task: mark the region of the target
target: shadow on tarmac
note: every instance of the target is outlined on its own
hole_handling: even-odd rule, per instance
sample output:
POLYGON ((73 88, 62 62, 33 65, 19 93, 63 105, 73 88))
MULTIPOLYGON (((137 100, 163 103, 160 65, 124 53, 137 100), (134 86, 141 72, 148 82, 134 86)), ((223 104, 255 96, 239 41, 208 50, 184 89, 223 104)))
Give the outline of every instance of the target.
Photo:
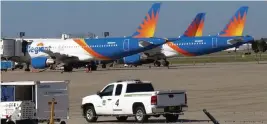
MULTIPOLYGON (((184 123, 199 122, 210 122, 210 120, 200 120, 186 119, 180 119, 175 123, 179 122, 177 123, 184 123)), ((122 122, 120 122, 116 120, 107 120, 103 121, 96 121, 99 123, 136 123, 136 121, 134 120, 130 120, 122 122)), ((149 121, 145 123, 167 123, 165 119, 150 119, 152 120, 147 120, 149 121)))

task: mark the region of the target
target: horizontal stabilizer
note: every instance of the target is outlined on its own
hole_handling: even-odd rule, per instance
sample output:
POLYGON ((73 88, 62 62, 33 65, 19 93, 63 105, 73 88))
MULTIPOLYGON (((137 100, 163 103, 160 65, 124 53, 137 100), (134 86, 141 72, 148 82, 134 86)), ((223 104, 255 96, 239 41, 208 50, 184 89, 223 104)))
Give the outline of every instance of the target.
POLYGON ((241 38, 235 38, 237 39, 233 39, 227 40, 227 44, 228 44, 232 45, 243 41, 243 39, 241 38))
POLYGON ((141 47, 145 47, 153 44, 154 43, 149 43, 151 42, 141 40, 140 42, 139 40, 139 46, 141 47))
POLYGON ((166 42, 172 41, 170 42, 176 41, 181 39, 179 38, 169 38, 165 40, 167 41, 166 42))

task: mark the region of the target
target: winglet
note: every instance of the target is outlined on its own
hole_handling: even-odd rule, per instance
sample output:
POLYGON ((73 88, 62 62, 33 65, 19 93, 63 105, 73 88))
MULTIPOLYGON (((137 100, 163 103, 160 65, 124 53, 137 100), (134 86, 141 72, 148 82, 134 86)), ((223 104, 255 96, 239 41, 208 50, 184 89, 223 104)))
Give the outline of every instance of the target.
POLYGON ((161 4, 162 3, 154 3, 150 9, 149 10, 144 19, 137 29, 136 31, 132 36, 132 37, 137 38, 147 38, 154 37, 154 34, 156 30, 158 20, 161 4))
POLYGON ((182 36, 185 37, 189 37, 202 36, 202 34, 204 26, 205 16, 207 14, 203 13, 198 13, 195 17, 194 19, 188 27, 187 29, 182 36))
POLYGON ((243 35, 243 31, 245 26, 248 9, 248 6, 243 6, 241 7, 240 7, 232 17, 226 26, 218 35, 221 36, 241 36, 243 35))

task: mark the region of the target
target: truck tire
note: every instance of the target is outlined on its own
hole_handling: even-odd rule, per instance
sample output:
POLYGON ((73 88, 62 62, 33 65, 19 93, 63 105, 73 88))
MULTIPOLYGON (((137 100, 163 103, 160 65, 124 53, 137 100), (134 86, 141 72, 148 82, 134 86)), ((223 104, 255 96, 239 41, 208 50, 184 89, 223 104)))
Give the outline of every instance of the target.
POLYGON ((179 115, 175 114, 168 114, 166 115, 165 115, 167 123, 168 122, 177 122, 179 117, 179 115))
POLYGON ((96 122, 98 118, 96 115, 96 114, 95 110, 93 106, 86 106, 86 107, 84 112, 86 113, 84 113, 86 121, 91 122, 96 122))
POLYGON ((66 122, 65 121, 61 121, 60 124, 66 124, 66 122))
POLYGON ((1 119, 1 124, 6 124, 6 119, 1 119))
POLYGON ((142 106, 137 106, 134 110, 134 115, 136 122, 140 123, 144 123, 144 122, 148 121, 148 116, 146 114, 145 108, 142 106))
POLYGON ((117 117, 116 117, 118 121, 122 122, 127 120, 128 117, 126 116, 119 116, 117 117))
POLYGON ((15 124, 15 122, 13 121, 10 121, 6 122, 6 124, 15 124))

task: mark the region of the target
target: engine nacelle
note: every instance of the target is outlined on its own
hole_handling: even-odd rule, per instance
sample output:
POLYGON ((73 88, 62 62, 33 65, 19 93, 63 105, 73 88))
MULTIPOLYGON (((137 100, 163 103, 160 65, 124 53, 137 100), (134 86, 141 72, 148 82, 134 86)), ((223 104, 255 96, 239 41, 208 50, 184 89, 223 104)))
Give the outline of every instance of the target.
POLYGON ((128 56, 123 58, 124 63, 127 64, 135 64, 140 62, 141 61, 141 57, 140 54, 133 54, 135 55, 128 56))
POLYGON ((33 68, 38 69, 43 69, 49 66, 50 65, 54 64, 56 62, 52 59, 49 59, 45 57, 36 57, 31 59, 31 64, 33 68))

